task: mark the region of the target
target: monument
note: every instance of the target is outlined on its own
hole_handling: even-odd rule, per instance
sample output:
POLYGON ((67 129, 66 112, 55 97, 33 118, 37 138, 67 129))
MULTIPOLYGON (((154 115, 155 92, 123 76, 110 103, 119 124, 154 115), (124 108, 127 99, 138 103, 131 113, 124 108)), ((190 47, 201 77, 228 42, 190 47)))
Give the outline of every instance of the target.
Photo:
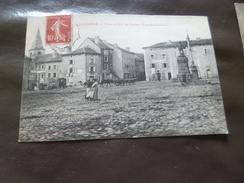
POLYGON ((180 41, 179 49, 178 47, 180 55, 177 57, 178 69, 178 73, 177 78, 178 78, 180 82, 189 82, 191 79, 191 74, 189 68, 188 62, 188 58, 185 56, 184 49, 185 48, 181 43, 180 41))

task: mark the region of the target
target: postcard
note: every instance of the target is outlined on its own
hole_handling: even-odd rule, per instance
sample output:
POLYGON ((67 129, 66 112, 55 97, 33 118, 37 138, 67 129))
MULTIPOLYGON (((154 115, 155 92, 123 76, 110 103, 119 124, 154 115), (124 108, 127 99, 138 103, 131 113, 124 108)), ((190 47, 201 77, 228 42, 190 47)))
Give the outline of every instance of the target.
POLYGON ((23 83, 19 135, 19 142, 57 141, 126 138, 200 135, 219 134, 228 134, 218 73, 213 44, 207 17, 203 16, 171 16, 127 15, 59 15, 36 17, 29 17, 27 23, 26 43, 23 76, 23 83))
MULTIPOLYGON (((235 8, 238 22, 241 36, 242 42, 242 43, 244 46, 244 3, 235 3, 235 8)), ((243 51, 244 51, 244 47, 243 47, 243 51)))

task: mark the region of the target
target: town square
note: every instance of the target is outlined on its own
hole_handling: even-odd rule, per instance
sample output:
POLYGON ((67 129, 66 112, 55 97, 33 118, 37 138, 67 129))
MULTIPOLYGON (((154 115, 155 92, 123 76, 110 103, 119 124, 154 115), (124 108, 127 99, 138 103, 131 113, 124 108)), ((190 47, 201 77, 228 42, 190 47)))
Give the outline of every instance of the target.
POLYGON ((95 15, 89 15, 89 17, 81 15, 57 15, 59 16, 36 17, 29 17, 27 27, 38 20, 39 24, 27 30, 27 39, 23 75, 23 85, 21 109, 19 137, 20 142, 47 141, 77 140, 123 138, 193 135, 224 134, 228 133, 225 118, 219 78, 213 45, 209 29, 207 17, 189 17, 185 16, 171 17, 130 16, 122 15, 114 16, 104 15, 104 19, 100 19, 100 23, 89 24, 89 22, 97 20, 102 17, 95 15), (121 23, 127 21, 131 23, 121 23))
POLYGON ((24 141, 53 141, 83 139, 135 138, 140 137, 148 137, 203 134, 212 134, 225 133, 226 126, 224 125, 225 119, 222 104, 222 97, 220 91, 220 86, 218 82, 206 83, 195 85, 182 86, 168 81, 161 81, 145 82, 138 82, 133 85, 117 86, 113 84, 109 87, 98 87, 99 96, 99 100, 93 101, 87 101, 85 98, 85 88, 81 86, 72 87, 64 89, 32 91, 28 91, 23 94, 22 112, 20 130, 20 138, 24 141))

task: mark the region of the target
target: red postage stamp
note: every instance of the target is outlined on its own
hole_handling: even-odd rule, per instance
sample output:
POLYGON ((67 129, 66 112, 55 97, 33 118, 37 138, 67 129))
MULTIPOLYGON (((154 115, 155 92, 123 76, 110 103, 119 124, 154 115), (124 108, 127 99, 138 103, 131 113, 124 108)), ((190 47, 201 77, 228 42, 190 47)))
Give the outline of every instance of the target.
POLYGON ((72 27, 71 20, 72 16, 70 15, 58 15, 56 16, 47 16, 46 23, 46 44, 69 43, 71 43, 72 39, 72 27))

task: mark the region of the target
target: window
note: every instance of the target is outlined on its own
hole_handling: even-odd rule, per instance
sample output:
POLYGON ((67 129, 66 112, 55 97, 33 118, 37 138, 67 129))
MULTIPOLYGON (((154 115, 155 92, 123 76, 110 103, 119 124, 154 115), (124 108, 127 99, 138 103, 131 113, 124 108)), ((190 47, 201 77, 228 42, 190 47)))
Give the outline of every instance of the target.
POLYGON ((209 52, 209 50, 205 48, 204 51, 205 54, 208 54, 209 52))
POLYGON ((51 66, 48 66, 48 70, 51 70, 51 66))
POLYGON ((165 59, 166 57, 166 55, 164 54, 162 54, 162 58, 165 59))
POLYGON ((56 77, 56 73, 53 73, 53 77, 55 78, 56 77))
POLYGON ((44 65, 41 65, 41 69, 43 70, 44 69, 44 65))
POLYGON ((151 55, 151 59, 155 59, 155 55, 151 55))
POLYGON ((107 62, 108 62, 108 56, 104 56, 104 61, 107 62))
POLYGON ((48 73, 48 77, 50 78, 51 77, 51 73, 48 73))
POLYGON ((103 65, 105 66, 105 70, 106 70, 110 69, 108 68, 108 64, 103 65))
POLYGON ((41 52, 38 52, 37 55, 41 55, 41 52))
POLYGON ((95 67, 89 67, 89 71, 92 72, 96 71, 95 70, 95 67))
POLYGON ((167 66, 167 64, 165 63, 163 63, 163 68, 166 68, 167 66))
POLYGON ((69 65, 73 64, 73 60, 70 60, 69 64, 71 64, 69 65))
POLYGON ((56 70, 56 65, 54 65, 54 70, 56 70))
POLYGON ((42 80, 44 77, 44 75, 42 73, 41 76, 42 80))
POLYGON ((73 72, 73 68, 69 68, 69 73, 72 73, 73 72))
POLYGON ((94 64, 94 59, 90 59, 90 63, 93 64, 94 64))
POLYGON ((154 68, 155 68, 155 64, 151 64, 151 67, 154 68))

